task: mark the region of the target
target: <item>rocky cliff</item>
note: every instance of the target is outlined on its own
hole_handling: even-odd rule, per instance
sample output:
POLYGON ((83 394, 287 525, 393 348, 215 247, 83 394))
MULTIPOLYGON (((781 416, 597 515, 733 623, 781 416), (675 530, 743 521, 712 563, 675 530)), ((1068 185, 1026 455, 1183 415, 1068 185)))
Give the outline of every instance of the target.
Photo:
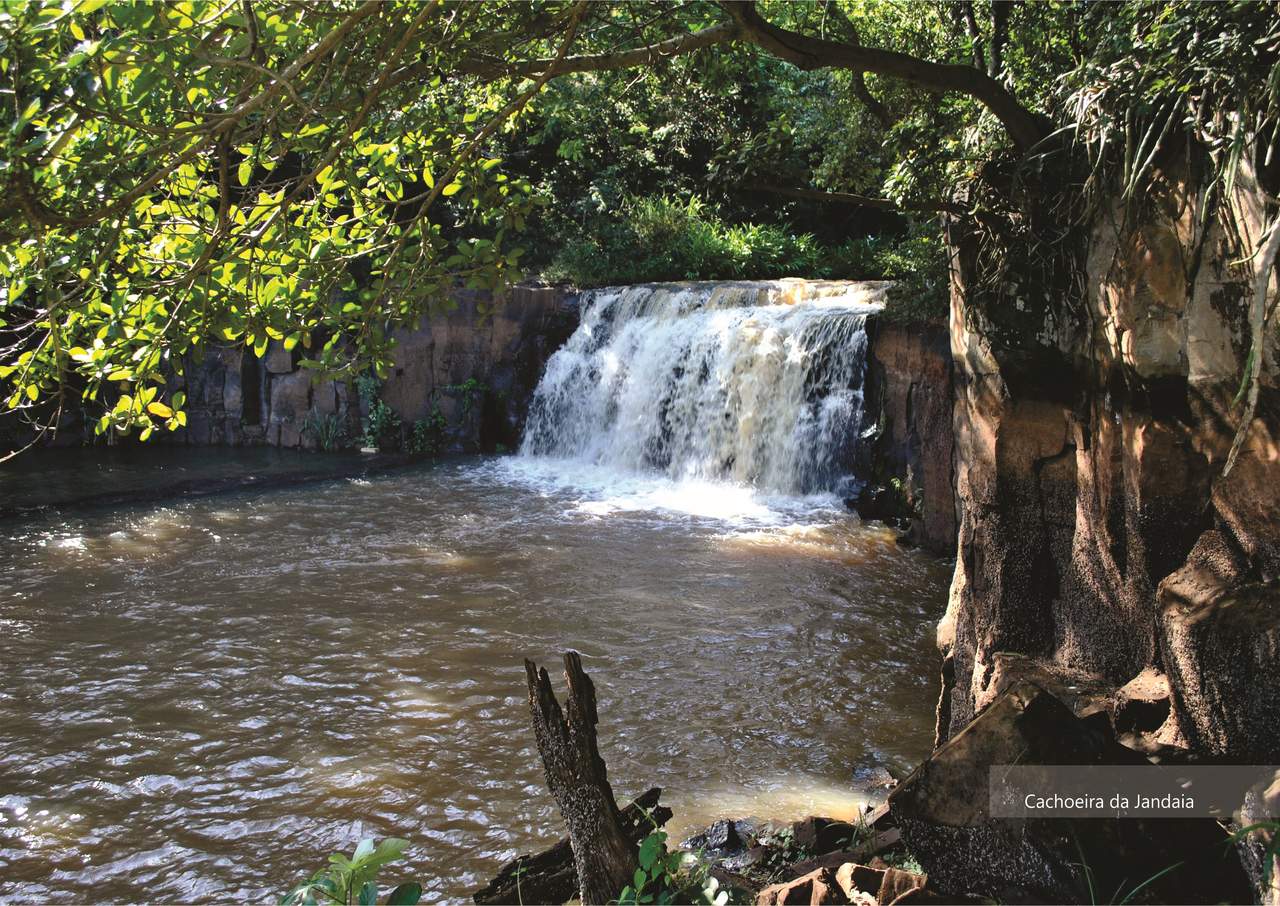
MULTIPOLYGON (((1263 227, 1264 195, 1243 170, 1227 206, 1207 196, 1197 180, 1175 171, 1160 176, 1140 209, 1100 211, 1086 230, 1079 291, 1017 289, 1013 315, 1025 329, 1007 330, 1011 318, 987 308, 980 257, 972 239, 956 229, 951 338, 956 367, 955 438, 960 519, 957 567, 939 640, 945 660, 938 738, 946 739, 1021 675, 1066 688, 1118 689, 1141 674, 1157 690, 1144 719, 1159 739, 1217 757, 1263 761, 1280 753, 1280 437, 1275 334, 1267 337, 1261 400, 1237 464, 1225 478, 1223 468, 1243 407, 1235 402, 1250 344, 1247 315, 1254 255, 1263 227)), ((1105 708, 1118 709, 1124 697, 1102 695, 1105 708)))
MULTIPOLYGON (((426 320, 419 328, 396 331, 395 365, 378 393, 408 426, 439 409, 448 424, 448 446, 454 450, 492 449, 498 445, 514 446, 518 442, 526 407, 547 358, 563 343, 577 323, 575 295, 554 287, 516 286, 497 299, 484 292, 458 291, 450 301, 450 310, 426 320)), ((360 433, 360 401, 354 388, 345 382, 313 382, 311 375, 298 367, 299 350, 289 351, 274 343, 260 359, 241 346, 211 347, 201 360, 189 362, 183 379, 189 402, 188 427, 170 438, 177 443, 242 445, 263 444, 288 448, 315 448, 319 441, 307 420, 332 419, 352 437, 360 433)))
POLYGON ((912 521, 912 535, 929 551, 954 554, 957 525, 954 491, 952 412, 953 408, 952 358, 946 327, 929 324, 900 324, 877 316, 869 324, 869 355, 867 379, 868 417, 875 419, 876 431, 867 468, 874 483, 897 488, 912 521))

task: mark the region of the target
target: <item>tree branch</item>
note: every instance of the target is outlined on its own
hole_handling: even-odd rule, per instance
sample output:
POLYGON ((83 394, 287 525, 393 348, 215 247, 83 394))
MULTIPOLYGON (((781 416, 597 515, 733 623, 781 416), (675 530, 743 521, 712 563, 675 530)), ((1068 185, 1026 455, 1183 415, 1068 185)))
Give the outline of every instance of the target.
POLYGON ((1019 150, 1025 152, 1047 136, 1050 130, 1047 120, 1022 106, 1007 88, 984 72, 969 66, 935 63, 890 50, 852 45, 811 37, 777 27, 765 21, 756 10, 754 3, 730 0, 721 5, 741 30, 740 39, 753 44, 803 69, 841 68, 859 72, 870 72, 900 78, 936 92, 959 91, 976 99, 990 110, 1002 124, 1019 150))
POLYGON ((1003 50, 1008 38, 1010 14, 1015 0, 992 0, 991 9, 992 31, 988 74, 995 79, 1000 79, 1004 65, 1003 60, 1003 50))
POLYGON ((688 53, 710 46, 729 42, 739 37, 739 27, 733 23, 723 23, 702 30, 631 50, 605 54, 573 56, 557 61, 548 59, 532 60, 512 65, 480 58, 461 61, 458 69, 463 72, 488 78, 540 75, 553 68, 553 75, 581 72, 608 70, 655 64, 663 59, 688 53))
POLYGON ((895 212, 918 212, 947 213, 959 216, 966 216, 969 212, 959 204, 940 200, 920 202, 911 202, 900 204, 890 199, 843 192, 831 192, 813 189, 779 187, 765 184, 754 186, 757 190, 772 194, 788 197, 866 207, 895 212))
POLYGON ((972 0, 964 0, 959 5, 958 9, 964 22, 969 39, 975 68, 981 71, 987 70, 983 49, 983 39, 977 21, 972 0))

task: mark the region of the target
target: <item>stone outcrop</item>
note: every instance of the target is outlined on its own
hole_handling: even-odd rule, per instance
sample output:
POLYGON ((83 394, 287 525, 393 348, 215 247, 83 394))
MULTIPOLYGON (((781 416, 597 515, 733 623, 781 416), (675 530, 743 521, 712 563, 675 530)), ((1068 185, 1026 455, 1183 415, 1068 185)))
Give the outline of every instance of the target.
MULTIPOLYGON (((454 451, 492 450, 499 445, 513 447, 518 443, 527 404, 547 359, 577 326, 576 295, 554 287, 515 286, 498 299, 486 292, 460 290, 451 298, 448 311, 426 319, 419 328, 396 330, 395 363, 379 394, 408 427, 439 410, 449 427, 447 446, 454 451)), ((185 389, 188 397, 188 428, 167 437, 168 441, 198 445, 268 445, 286 448, 315 448, 319 442, 307 420, 333 419, 350 439, 360 433, 360 402, 354 388, 344 382, 316 382, 297 364, 301 354, 274 341, 260 360, 242 346, 213 347, 189 363, 174 389, 185 389)))
POLYGON ((867 416, 875 419, 876 431, 871 447, 869 469, 873 482, 894 496, 912 522, 912 533, 927 550, 950 554, 954 552, 957 522, 954 489, 952 414, 952 363, 948 332, 944 326, 928 324, 902 325, 877 317, 869 321, 869 355, 867 367, 867 416))
POLYGON ((1141 211, 1103 210, 1087 231, 1078 290, 1021 291, 993 312, 974 240, 955 227, 951 335, 956 387, 954 426, 960 520, 957 565, 939 640, 944 656, 944 692, 939 708, 939 742, 957 733, 993 698, 1011 656, 1038 671, 1116 690, 1148 670, 1167 678, 1173 735, 1199 754, 1228 759, 1275 760, 1280 747, 1280 422, 1275 333, 1266 339, 1261 400, 1235 469, 1223 477, 1224 465, 1243 407, 1235 402, 1250 344, 1246 312, 1253 261, 1263 227, 1263 195, 1244 166, 1228 204, 1206 198, 1197 181, 1176 170, 1160 176, 1141 211), (1202 223, 1197 214, 1206 205, 1218 214, 1202 223))
POLYGON ((1096 902, 1104 890, 1109 902, 1239 903, 1252 901, 1252 892, 1245 870, 1228 843, 1227 833, 1212 818, 992 818, 989 813, 991 767, 999 765, 1057 765, 1146 764, 1144 757, 1119 743, 1101 713, 1089 718, 1077 718, 1068 706, 1032 683, 1018 682, 1001 694, 974 721, 939 749, 889 795, 890 812, 906 843, 942 894, 977 894, 1005 902, 1096 902))

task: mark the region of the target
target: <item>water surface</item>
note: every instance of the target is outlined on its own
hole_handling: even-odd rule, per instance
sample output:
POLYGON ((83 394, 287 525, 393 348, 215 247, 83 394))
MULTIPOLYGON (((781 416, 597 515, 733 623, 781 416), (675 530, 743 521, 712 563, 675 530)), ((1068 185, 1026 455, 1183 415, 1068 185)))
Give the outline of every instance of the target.
POLYGON ((767 498, 735 485, 620 476, 576 464, 506 458, 452 463, 363 479, 0 521, 0 898, 8 900, 272 900, 336 849, 350 849, 363 835, 409 837, 411 860, 394 874, 420 877, 430 900, 460 900, 516 853, 545 846, 564 831, 545 787, 526 712, 522 658, 553 662, 566 647, 578 649, 599 690, 602 746, 619 799, 662 784, 678 832, 727 814, 784 817, 857 808, 856 772, 876 763, 907 767, 930 747, 938 665, 930 636, 943 605, 949 564, 897 546, 885 530, 862 525, 827 498, 767 498))

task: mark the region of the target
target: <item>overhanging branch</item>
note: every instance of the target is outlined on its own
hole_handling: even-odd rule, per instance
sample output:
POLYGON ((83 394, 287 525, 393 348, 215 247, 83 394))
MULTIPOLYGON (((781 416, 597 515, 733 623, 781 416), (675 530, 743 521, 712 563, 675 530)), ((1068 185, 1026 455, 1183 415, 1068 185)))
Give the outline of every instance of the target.
POLYGON ((463 60, 457 68, 463 72, 488 78, 534 76, 542 74, 554 66, 554 75, 582 72, 610 70, 652 65, 664 59, 689 53, 707 47, 732 41, 739 37, 739 27, 732 21, 635 49, 606 54, 571 56, 559 61, 540 59, 513 64, 478 58, 463 60))
POLYGON ((1006 87, 984 72, 971 66, 935 63, 894 51, 836 42, 807 36, 772 25, 760 16, 753 3, 731 0, 721 5, 740 29, 740 39, 756 45, 774 55, 804 69, 839 68, 896 77, 939 93, 958 91, 973 97, 989 109, 1003 125, 1017 147, 1025 152, 1047 136, 1050 130, 1046 120, 1022 106, 1006 87))
POLYGON ((831 192, 813 189, 790 188, 768 185, 757 185, 756 189, 767 193, 793 198, 865 207, 901 213, 906 212, 947 213, 958 216, 968 216, 968 211, 963 207, 954 203, 940 200, 932 201, 897 203, 890 199, 843 192, 831 192))

